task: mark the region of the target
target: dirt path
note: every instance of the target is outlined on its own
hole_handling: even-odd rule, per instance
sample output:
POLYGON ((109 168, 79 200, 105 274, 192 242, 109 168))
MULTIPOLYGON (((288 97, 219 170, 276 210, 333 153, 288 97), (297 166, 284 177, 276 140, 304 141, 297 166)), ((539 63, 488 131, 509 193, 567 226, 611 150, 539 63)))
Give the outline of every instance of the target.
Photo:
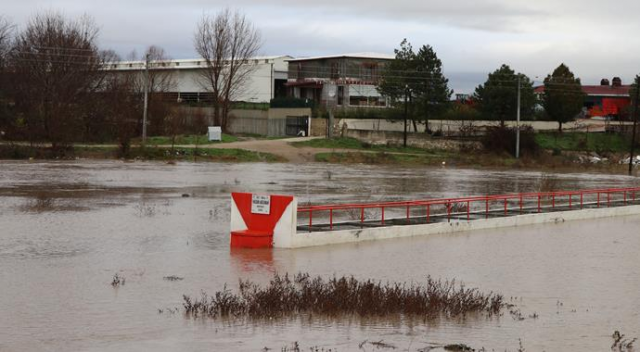
MULTIPOLYGON (((317 153, 336 151, 344 151, 338 149, 320 148, 302 147, 298 148, 288 144, 292 142, 306 141, 322 137, 299 137, 297 138, 292 138, 272 140, 254 140, 215 144, 200 145, 199 148, 208 149, 240 149, 258 152, 270 153, 284 158, 291 162, 298 163, 313 162, 317 153)), ((196 146, 192 145, 180 145, 175 147, 188 148, 192 148, 196 146)))

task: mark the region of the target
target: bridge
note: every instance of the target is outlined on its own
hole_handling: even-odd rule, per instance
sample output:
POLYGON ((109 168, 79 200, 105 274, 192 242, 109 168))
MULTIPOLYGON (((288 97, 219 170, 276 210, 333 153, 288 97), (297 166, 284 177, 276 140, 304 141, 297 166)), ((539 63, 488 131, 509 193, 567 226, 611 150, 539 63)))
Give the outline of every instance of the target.
POLYGON ((296 198, 291 196, 254 195, 246 193, 233 193, 232 206, 231 245, 235 247, 268 247, 295 248, 405 237, 458 232, 491 228, 510 227, 586 219, 640 214, 640 187, 525 193, 401 201, 298 206, 296 198), (255 211, 254 198, 263 199, 261 214, 255 211))

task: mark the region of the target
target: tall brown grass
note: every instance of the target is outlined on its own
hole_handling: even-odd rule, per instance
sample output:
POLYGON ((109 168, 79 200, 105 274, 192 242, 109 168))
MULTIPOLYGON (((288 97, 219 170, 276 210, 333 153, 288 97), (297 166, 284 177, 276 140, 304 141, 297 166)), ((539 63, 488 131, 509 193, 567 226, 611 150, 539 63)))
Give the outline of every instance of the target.
POLYGON ((396 283, 383 283, 372 280, 359 280, 353 277, 336 277, 326 280, 320 277, 312 278, 307 274, 297 274, 292 278, 276 274, 267 286, 263 287, 249 281, 240 281, 238 293, 233 293, 226 287, 212 295, 202 292, 201 297, 193 299, 185 294, 183 305, 186 315, 194 317, 244 317, 255 318, 278 317, 301 313, 311 313, 332 316, 344 314, 354 314, 362 316, 380 316, 395 314, 456 317, 471 313, 499 314, 503 304, 503 295, 492 293, 483 293, 474 288, 468 288, 463 284, 458 284, 453 280, 438 280, 428 277, 424 286, 412 284, 396 283))

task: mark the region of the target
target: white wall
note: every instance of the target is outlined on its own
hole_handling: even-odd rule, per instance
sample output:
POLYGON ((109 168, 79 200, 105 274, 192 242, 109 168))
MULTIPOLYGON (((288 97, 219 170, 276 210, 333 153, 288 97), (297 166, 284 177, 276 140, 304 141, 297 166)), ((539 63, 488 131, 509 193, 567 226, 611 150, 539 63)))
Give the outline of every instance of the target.
POLYGON ((280 239, 276 247, 289 248, 297 248, 319 246, 397 238, 452 233, 486 229, 546 224, 561 224, 566 221, 570 221, 620 216, 637 216, 640 212, 640 206, 635 205, 621 207, 578 210, 522 215, 499 218, 482 219, 469 221, 454 220, 447 222, 417 225, 394 226, 325 232, 299 232, 294 234, 291 239, 280 239))
MULTIPOLYGON (((273 98, 274 90, 274 79, 287 79, 288 64, 285 60, 291 57, 285 56, 277 57, 257 58, 249 63, 256 69, 250 74, 249 78, 237 96, 233 97, 233 101, 260 102, 268 102, 273 98)), ((200 73, 204 70, 205 64, 202 60, 199 59, 195 60, 170 60, 163 63, 162 70, 171 72, 172 78, 175 83, 175 93, 204 93, 208 91, 206 79, 205 81, 200 73)), ((142 72, 144 69, 144 63, 138 61, 132 62, 120 62, 114 66, 109 66, 110 70, 126 72, 142 72)))

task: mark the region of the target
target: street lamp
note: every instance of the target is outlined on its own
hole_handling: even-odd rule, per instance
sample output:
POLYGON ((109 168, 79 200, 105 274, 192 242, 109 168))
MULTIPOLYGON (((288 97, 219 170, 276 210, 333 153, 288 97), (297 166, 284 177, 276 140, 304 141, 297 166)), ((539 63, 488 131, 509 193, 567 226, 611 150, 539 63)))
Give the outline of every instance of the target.
POLYGON ((405 107, 404 112, 404 128, 403 145, 405 149, 407 146, 407 129, 408 109, 408 100, 410 99, 411 91, 411 90, 407 84, 405 87, 405 98, 404 103, 405 107))

